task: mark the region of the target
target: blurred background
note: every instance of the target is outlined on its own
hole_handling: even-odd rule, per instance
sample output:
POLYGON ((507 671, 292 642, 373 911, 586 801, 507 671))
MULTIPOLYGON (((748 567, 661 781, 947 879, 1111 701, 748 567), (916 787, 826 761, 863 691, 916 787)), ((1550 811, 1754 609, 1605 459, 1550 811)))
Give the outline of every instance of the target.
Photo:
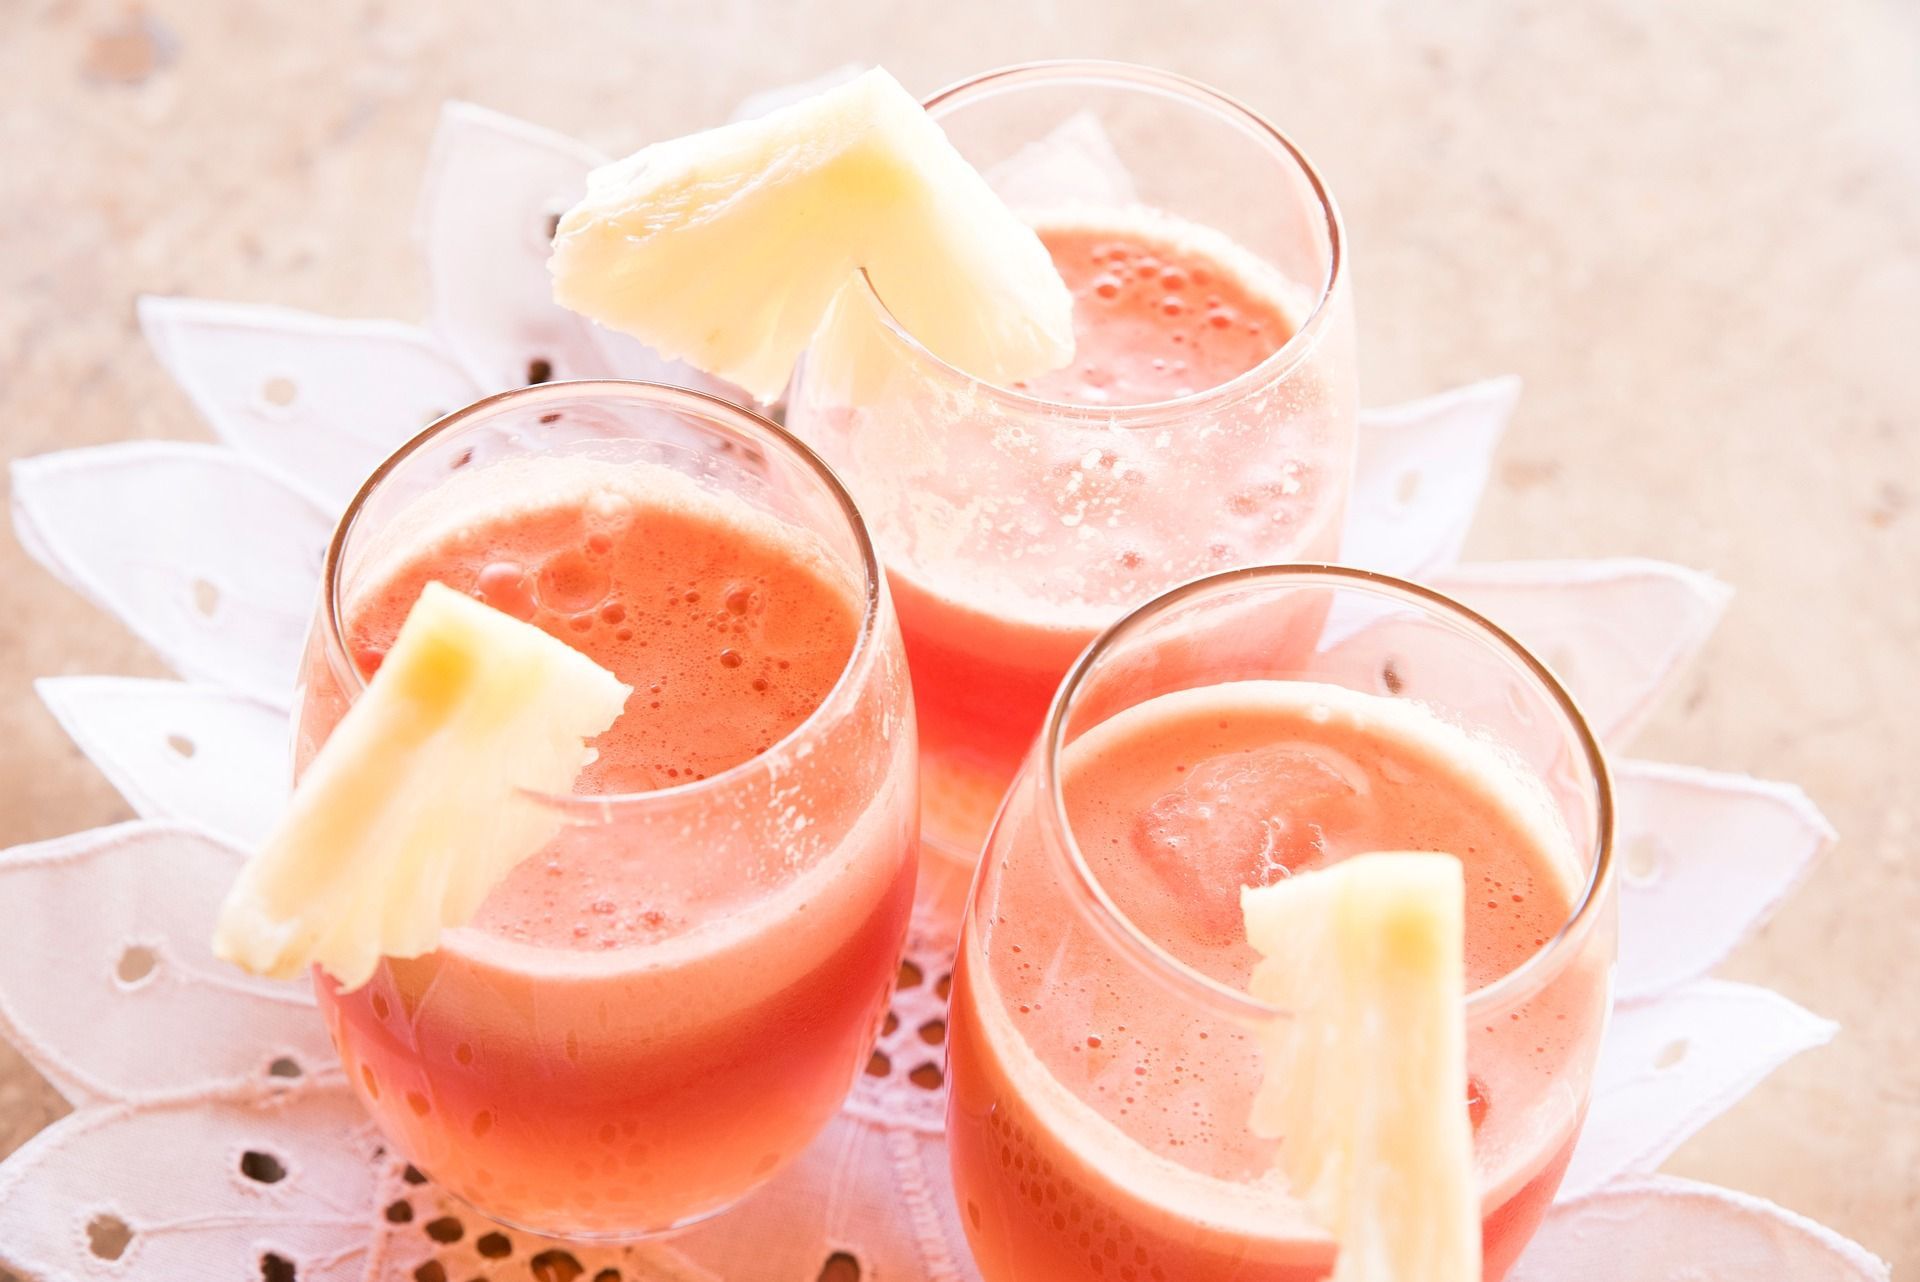
MULTIPOLYGON (((1599 0, 1432 6, 1420 0, 1227 5, 1196 0, 815 0, 807 5, 741 0, 377 0, 301 5, 222 0, 0 0, 0 456, 144 437, 205 438, 205 431, 139 339, 132 302, 141 291, 280 303, 339 315, 419 317, 427 301, 407 222, 441 101, 466 98, 577 136, 611 153, 722 121, 743 96, 852 62, 882 62, 917 93, 999 63, 1086 55, 1155 63, 1214 83, 1269 115, 1314 157, 1343 205, 1354 249, 1364 400, 1375 405, 1500 372, 1520 373, 1527 387, 1468 551, 1476 558, 1651 555, 1710 570, 1738 591, 1713 645, 1636 746, 1638 754, 1800 782, 1833 820, 1843 840, 1812 881, 1722 973, 1771 985, 1844 1027, 1834 1044, 1798 1059, 1676 1155, 1669 1169, 1757 1193, 1832 1225, 1903 1268, 1920 1267, 1920 863, 1920 679, 1920 6, 1888 0, 1599 0)), ((137 641, 51 579, 0 533, 0 845, 54 836, 129 815, 32 695, 35 674, 162 672, 137 641)), ((0 1155, 62 1111, 53 1090, 0 1045, 0 1155)))

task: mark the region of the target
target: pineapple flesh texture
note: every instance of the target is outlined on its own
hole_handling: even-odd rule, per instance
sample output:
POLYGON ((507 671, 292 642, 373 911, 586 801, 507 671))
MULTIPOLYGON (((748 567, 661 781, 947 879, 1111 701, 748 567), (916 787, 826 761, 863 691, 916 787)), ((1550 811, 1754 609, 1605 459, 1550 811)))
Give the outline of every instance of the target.
POLYGON ((771 401, 778 397, 830 306, 862 269, 903 329, 937 357, 988 383, 1010 383, 1063 365, 1073 357, 1072 299, 1042 243, 955 149, 934 121, 887 72, 877 68, 843 85, 762 117, 656 144, 590 174, 587 195, 560 220, 550 265, 560 304, 771 401))
POLYGON ((214 942, 215 954, 256 974, 289 979, 317 964, 348 990, 367 982, 382 956, 411 957, 433 951, 443 929, 465 924, 512 867, 544 846, 561 826, 560 812, 524 794, 566 792, 589 757, 587 741, 613 724, 631 691, 612 674, 558 639, 438 583, 429 583, 412 609, 379 669, 313 759, 277 828, 244 867, 221 909, 214 942))
POLYGON ((1460 860, 1442 853, 1366 854, 1265 887, 1242 890, 1247 939, 1262 956, 1249 984, 1253 996, 1284 1011, 1260 1032, 1266 1070, 1250 1122, 1256 1134, 1280 1140, 1280 1164, 1291 1185, 1338 1240, 1339 1258, 1331 1282, 1476 1282, 1480 1277, 1480 1215, 1467 1104, 1464 1011, 1464 882, 1460 860))

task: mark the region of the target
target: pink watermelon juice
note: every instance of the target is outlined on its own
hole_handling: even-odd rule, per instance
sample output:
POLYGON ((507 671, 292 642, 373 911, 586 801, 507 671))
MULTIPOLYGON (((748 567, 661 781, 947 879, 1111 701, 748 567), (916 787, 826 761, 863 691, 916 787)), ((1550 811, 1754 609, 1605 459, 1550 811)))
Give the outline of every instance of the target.
MULTIPOLYGON (((1333 1245, 1275 1175, 1276 1145, 1247 1131, 1248 1105, 1263 1067, 1246 1028, 1202 1012, 1136 972, 1062 903, 1057 866, 1022 802, 1022 787, 987 856, 1001 867, 982 882, 963 942, 951 1013, 949 1134, 955 1187, 974 1252, 987 1282, 1314 1281, 1332 1269, 1333 1245)), ((1584 878, 1558 817, 1497 752, 1410 703, 1307 682, 1243 681, 1156 696, 1103 721, 1063 749, 1060 782, 1068 823, 1092 873, 1119 911, 1176 962, 1242 992, 1257 957, 1242 935, 1238 890, 1373 850, 1443 850, 1463 860, 1467 885, 1467 988, 1481 990, 1538 954, 1566 923, 1584 878)), ((1606 966, 1589 957, 1526 1001, 1498 1011, 1469 1003, 1469 1109, 1483 1194, 1487 1277, 1500 1277, 1537 1226, 1563 1174, 1584 1107, 1587 1077, 1606 1008, 1606 966)))
MULTIPOLYGON (((509 874, 472 921, 425 958, 385 961, 369 985, 345 994, 323 977, 317 990, 351 1083, 397 1146, 445 1187, 507 1223, 588 1237, 665 1230, 725 1205, 795 1156, 838 1107, 883 1016, 910 909, 915 869, 912 733, 884 742, 878 723, 904 713, 904 684, 883 655, 861 668, 855 656, 865 605, 858 581, 807 531, 657 467, 531 459, 481 469, 453 504, 434 494, 404 514, 341 603, 347 650, 362 676, 372 673, 425 582, 440 581, 543 628, 604 664, 635 690, 618 722, 599 738, 562 836, 509 874), (815 733, 809 721, 839 683, 867 673, 850 713, 815 733), (668 789, 657 809, 629 800, 668 789)), ((313 662, 301 754, 308 757, 340 714, 339 681, 313 662)))

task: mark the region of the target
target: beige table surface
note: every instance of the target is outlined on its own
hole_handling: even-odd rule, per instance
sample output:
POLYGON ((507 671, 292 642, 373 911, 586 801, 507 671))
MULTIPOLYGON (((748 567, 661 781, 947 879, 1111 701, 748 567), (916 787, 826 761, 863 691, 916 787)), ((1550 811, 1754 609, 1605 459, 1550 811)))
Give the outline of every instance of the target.
MULTIPOLYGON (((1801 781, 1844 835, 1818 876, 1724 972, 1772 985, 1845 1026, 1835 1044, 1797 1060, 1676 1155, 1670 1169, 1754 1191, 1831 1224, 1908 1269, 1920 1268, 1920 865, 1920 682, 1920 10, 1872 0, 1526 1, 1495 6, 1072 0, 919 3, 380 0, 294 5, 218 0, 0 0, 0 455, 204 431, 138 339, 131 300, 142 290, 277 301, 337 314, 414 317, 424 310, 422 277, 404 229, 438 103, 464 97, 618 148, 715 122, 747 91, 809 76, 846 60, 882 61, 920 91, 992 64, 1055 55, 1152 61, 1215 82, 1270 114, 1317 158, 1343 203, 1356 253, 1365 393, 1376 402, 1508 370, 1528 386, 1470 550, 1479 556, 1655 555, 1709 569, 1739 589, 1720 634, 1639 745, 1644 754, 1801 781)), ((150 654, 0 538, 0 844, 51 837, 129 813, 31 695, 38 673, 158 673, 150 654)), ((63 1111, 37 1074, 0 1046, 0 1154, 63 1111)))

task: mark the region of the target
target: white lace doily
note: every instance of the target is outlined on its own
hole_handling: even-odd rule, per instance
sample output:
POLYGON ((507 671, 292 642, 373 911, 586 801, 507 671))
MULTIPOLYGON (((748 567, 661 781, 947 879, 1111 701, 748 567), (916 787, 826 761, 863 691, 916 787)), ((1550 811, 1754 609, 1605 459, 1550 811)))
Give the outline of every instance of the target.
MULTIPOLYGON (((440 413, 533 376, 691 376, 553 306, 543 262, 550 218, 578 192, 596 156, 575 142, 471 106, 450 105, 432 149, 418 227, 434 294, 426 328, 176 298, 142 300, 145 334, 222 444, 138 443, 44 455, 14 465, 14 524, 38 561, 142 636, 183 681, 61 676, 38 684, 51 710, 143 818, 0 853, 0 1028, 75 1107, 0 1165, 0 1262, 30 1278, 302 1282, 650 1282, 661 1279, 797 1282, 957 1282, 974 1276, 952 1209, 941 1135, 943 1008, 962 873, 930 862, 888 1030, 844 1111, 798 1163, 734 1211, 665 1245, 595 1248, 532 1239, 487 1225, 386 1152, 343 1084, 306 986, 254 980, 213 961, 207 944, 219 895, 284 800, 291 683, 333 518, 373 463, 440 413)), ((1619 992, 1584 1133, 1557 1205, 1513 1276, 1520 1282, 1818 1282, 1888 1278, 1885 1264, 1818 1225, 1745 1195, 1651 1174, 1674 1148, 1792 1055, 1832 1038, 1835 1027, 1769 991, 1706 976, 1793 889, 1833 834, 1793 786, 1621 757, 1617 766, 1623 859, 1619 992)), ((1505 378, 1364 416, 1346 559, 1433 582, 1507 625, 1562 673, 1617 754, 1709 633, 1726 599, 1726 588, 1693 570, 1645 560, 1455 564, 1519 386, 1505 378)))

